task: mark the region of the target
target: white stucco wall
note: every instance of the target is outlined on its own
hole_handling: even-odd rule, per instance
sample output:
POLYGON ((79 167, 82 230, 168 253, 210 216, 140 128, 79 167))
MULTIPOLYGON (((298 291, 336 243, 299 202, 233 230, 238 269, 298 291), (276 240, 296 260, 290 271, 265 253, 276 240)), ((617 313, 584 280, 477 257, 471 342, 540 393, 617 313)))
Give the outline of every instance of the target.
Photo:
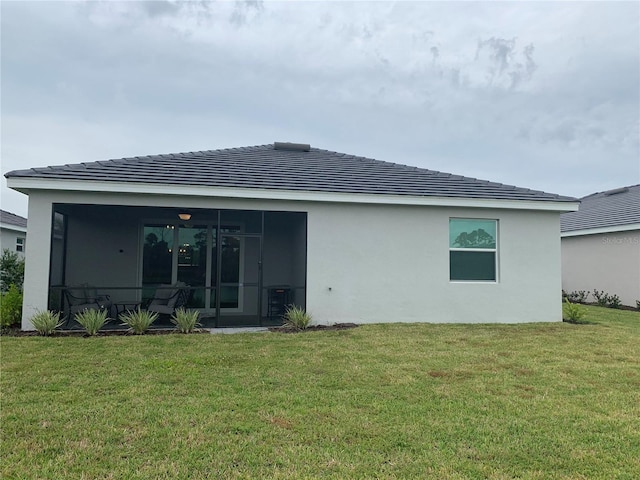
MULTIPOLYGON (((636 300, 640 300, 640 230, 577 236, 562 237, 562 285, 564 290, 568 292, 584 290, 590 292, 596 289, 612 295, 617 294, 624 305, 636 307, 636 300)), ((592 294, 587 301, 595 301, 592 294)))
POLYGON ((46 192, 32 192, 29 196, 28 216, 29 220, 27 235, 29 239, 26 243, 24 287, 23 296, 23 309, 22 330, 33 330, 33 326, 30 322, 31 317, 38 311, 43 311, 47 309, 51 234, 52 205, 50 197, 46 192))
POLYGON ((371 323, 384 322, 453 322, 457 323, 561 321, 561 294, 559 217, 558 213, 451 208, 351 205, 317 205, 310 209, 308 220, 308 308, 317 320, 328 323, 339 322, 371 323), (499 219, 499 278, 497 283, 457 283, 449 281, 449 217, 499 219))
POLYGON ((0 228, 0 252, 6 249, 16 253, 21 257, 24 257, 24 251, 22 252, 17 251, 16 247, 17 243, 17 238, 26 238, 26 232, 16 230, 9 228, 0 228))
POLYGON ((49 245, 52 202, 175 207, 294 211, 307 212, 307 308, 317 323, 351 322, 362 323, 397 322, 455 322, 459 323, 561 321, 561 287, 559 213, 551 212, 422 206, 384 205, 230 199, 172 196, 69 192, 33 193, 30 197, 25 303, 23 328, 29 328, 28 318, 36 309, 46 309, 49 260, 49 245), (449 217, 463 217, 497 219, 499 223, 499 278, 497 283, 453 283, 449 281, 449 217))

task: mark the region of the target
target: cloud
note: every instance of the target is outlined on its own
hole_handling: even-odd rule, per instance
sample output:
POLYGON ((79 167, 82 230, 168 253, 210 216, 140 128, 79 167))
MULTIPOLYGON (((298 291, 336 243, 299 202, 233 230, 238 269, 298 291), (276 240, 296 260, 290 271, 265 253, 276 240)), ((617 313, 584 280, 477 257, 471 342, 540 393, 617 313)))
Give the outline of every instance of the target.
POLYGON ((606 164, 613 183, 640 182, 638 123, 640 99, 637 86, 640 82, 639 5, 632 3, 488 3, 348 2, 88 2, 84 3, 4 2, 2 19, 2 170, 122 156, 267 143, 276 140, 309 142, 320 147, 574 195, 602 189, 602 164, 606 164))

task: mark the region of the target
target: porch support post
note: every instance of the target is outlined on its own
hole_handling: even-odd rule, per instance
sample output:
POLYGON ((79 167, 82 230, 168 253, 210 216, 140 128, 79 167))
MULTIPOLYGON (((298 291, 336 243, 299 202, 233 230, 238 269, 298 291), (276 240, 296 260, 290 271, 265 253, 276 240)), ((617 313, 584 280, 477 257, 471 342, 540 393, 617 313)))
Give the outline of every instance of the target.
POLYGON ((22 330, 35 330, 29 319, 38 311, 48 310, 49 276, 51 245, 52 213, 52 202, 45 191, 39 192, 34 191, 29 194, 28 220, 25 259, 25 268, 22 325, 22 330))
POLYGON ((220 297, 221 288, 220 284, 221 280, 221 263, 222 259, 221 216, 221 210, 217 209, 216 234, 216 253, 217 257, 216 264, 216 286, 215 319, 214 326, 218 328, 220 321, 220 306, 221 302, 220 297))

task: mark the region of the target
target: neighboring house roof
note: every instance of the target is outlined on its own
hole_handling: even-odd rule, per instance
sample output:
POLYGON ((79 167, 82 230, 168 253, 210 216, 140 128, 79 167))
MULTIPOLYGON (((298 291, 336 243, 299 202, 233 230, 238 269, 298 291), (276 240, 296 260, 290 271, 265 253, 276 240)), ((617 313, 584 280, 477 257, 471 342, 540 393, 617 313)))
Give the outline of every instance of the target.
POLYGON ((574 198, 446 173, 313 148, 308 145, 277 142, 273 144, 239 148, 145 156, 14 171, 4 174, 9 179, 30 179, 103 182, 220 187, 316 192, 446 197, 564 202, 576 202, 574 198))
POLYGON ((0 209, 0 226, 3 228, 7 228, 13 230, 26 231, 27 225, 27 219, 18 215, 0 209))
POLYGON ((582 198, 579 211, 561 214, 561 232, 567 234, 571 232, 598 233, 609 231, 621 231, 635 229, 640 229, 640 184, 592 194, 582 198))

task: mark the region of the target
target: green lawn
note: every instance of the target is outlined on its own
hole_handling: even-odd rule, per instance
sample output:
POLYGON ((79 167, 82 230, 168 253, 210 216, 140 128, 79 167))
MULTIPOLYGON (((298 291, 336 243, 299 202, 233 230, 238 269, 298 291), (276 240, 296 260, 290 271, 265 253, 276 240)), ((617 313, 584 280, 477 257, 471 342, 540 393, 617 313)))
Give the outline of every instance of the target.
POLYGON ((1 341, 1 478, 9 478, 431 478, 640 479, 640 313, 588 307, 587 324, 468 325, 396 324, 365 326, 352 330, 295 334, 184 335, 82 338, 2 337, 1 341))

